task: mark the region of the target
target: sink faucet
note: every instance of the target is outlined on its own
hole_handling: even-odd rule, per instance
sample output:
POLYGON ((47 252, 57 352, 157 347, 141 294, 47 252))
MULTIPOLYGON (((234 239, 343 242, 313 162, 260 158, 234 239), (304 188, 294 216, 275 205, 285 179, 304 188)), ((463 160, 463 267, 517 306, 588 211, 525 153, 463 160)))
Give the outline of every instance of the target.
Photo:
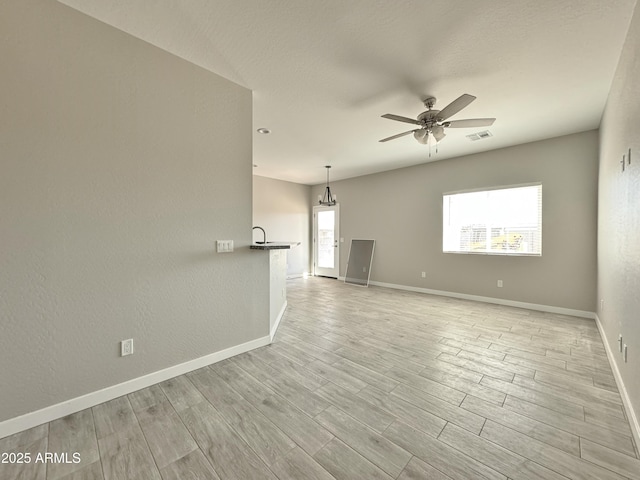
POLYGON ((254 226, 252 229, 252 231, 256 229, 258 229, 262 231, 263 235, 263 241, 261 242, 254 242, 257 244, 266 244, 266 233, 264 229, 262 227, 258 226, 254 226))

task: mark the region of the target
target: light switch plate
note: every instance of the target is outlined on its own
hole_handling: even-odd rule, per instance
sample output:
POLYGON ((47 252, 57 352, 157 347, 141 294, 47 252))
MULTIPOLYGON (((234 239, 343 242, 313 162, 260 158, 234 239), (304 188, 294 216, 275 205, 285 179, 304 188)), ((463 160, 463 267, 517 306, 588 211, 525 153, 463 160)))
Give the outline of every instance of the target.
POLYGON ((234 241, 232 240, 217 240, 217 252, 220 253, 229 253, 234 251, 234 241))

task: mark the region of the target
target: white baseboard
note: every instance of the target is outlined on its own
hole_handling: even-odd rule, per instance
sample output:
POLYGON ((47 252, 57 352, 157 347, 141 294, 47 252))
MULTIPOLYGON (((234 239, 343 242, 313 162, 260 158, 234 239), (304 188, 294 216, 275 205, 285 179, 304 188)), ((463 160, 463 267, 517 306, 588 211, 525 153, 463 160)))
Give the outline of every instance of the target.
POLYGON ((248 351, 270 344, 270 336, 266 336, 210 354, 158 371, 69 400, 24 415, 0 422, 0 439, 5 437, 83 410, 147 387, 248 351))
POLYGON ((610 347, 606 334, 598 315, 596 313, 595 317, 596 323, 603 341, 607 356, 613 372, 616 383, 629 419, 630 426, 635 440, 636 445, 640 450, 640 423, 637 415, 634 409, 617 365, 614 354, 610 347))
POLYGON ((270 342, 273 342, 273 338, 274 338, 280 323, 284 315, 286 309, 288 305, 288 301, 287 303, 286 299, 283 305, 271 330, 270 335, 270 342))
POLYGON ((594 312, 537 304, 523 302, 497 298, 480 296, 454 292, 436 290, 418 287, 407 286, 381 282, 374 281, 370 281, 370 285, 402 290, 435 295, 476 301, 486 303, 496 304, 546 312, 592 319, 596 319, 594 312))

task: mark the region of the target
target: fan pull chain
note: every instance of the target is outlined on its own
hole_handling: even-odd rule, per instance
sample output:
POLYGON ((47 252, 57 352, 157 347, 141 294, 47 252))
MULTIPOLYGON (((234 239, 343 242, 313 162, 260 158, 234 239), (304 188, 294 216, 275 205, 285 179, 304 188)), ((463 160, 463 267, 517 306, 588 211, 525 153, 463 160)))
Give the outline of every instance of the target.
MULTIPOLYGON (((429 158, 431 158, 431 146, 432 144, 431 137, 429 137, 427 142, 429 149, 429 158)), ((436 142, 435 145, 435 153, 438 154, 438 143, 440 142, 436 142)))

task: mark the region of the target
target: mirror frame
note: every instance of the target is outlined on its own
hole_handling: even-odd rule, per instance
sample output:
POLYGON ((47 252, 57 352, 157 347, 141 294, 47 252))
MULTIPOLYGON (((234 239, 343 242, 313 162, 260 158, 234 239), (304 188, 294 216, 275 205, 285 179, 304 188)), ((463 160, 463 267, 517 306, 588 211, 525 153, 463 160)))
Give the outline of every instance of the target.
POLYGON ((345 276, 344 282, 353 285, 365 287, 369 287, 370 276, 373 257, 375 246, 375 240, 369 239, 352 239, 351 241, 345 276), (371 252, 368 261, 368 265, 364 265, 360 264, 356 265, 352 265, 352 256, 354 248, 354 242, 371 242, 371 252), (354 274, 359 272, 360 268, 367 266, 366 274, 366 281, 358 275, 354 274), (352 271, 350 276, 350 265, 352 270, 357 267, 358 271, 356 272, 352 271), (355 281, 349 281, 349 279, 357 280, 355 281))

